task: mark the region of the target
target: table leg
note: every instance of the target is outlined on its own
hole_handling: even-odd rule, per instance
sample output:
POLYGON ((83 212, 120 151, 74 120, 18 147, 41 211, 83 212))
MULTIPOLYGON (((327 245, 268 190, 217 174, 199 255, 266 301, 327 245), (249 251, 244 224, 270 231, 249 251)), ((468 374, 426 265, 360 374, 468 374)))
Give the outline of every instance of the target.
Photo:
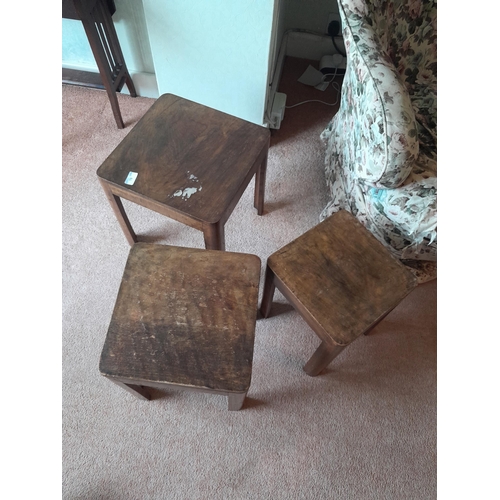
POLYGON ((364 335, 368 335, 372 333, 373 329, 387 316, 394 308, 391 309, 383 315, 372 325, 370 327, 364 334, 364 335))
POLYGON ((208 224, 204 224, 203 227, 205 246, 207 250, 225 250, 225 241, 224 224, 220 223, 208 224))
POLYGON ((254 206, 257 210, 258 215, 262 215, 264 208, 264 202, 265 188, 267 165, 268 153, 266 149, 266 154, 262 163, 257 170, 255 177, 255 185, 254 202, 254 206))
POLYGON ((262 317, 267 318, 270 313, 275 290, 274 273, 269 266, 266 266, 265 280, 264 284, 263 293, 260 310, 262 317))
POLYGON ((327 367, 334 358, 340 354, 340 352, 347 346, 336 346, 332 347, 328 345, 323 341, 315 352, 303 368, 306 373, 311 376, 317 376, 323 369, 327 367))
POLYGON ((228 410, 231 411, 237 411, 241 409, 243 405, 246 396, 246 392, 242 394, 232 394, 228 395, 228 410))
POLYGON ((132 394, 138 398, 144 400, 151 400, 151 395, 149 389, 143 386, 136 385, 132 384, 127 384, 118 381, 111 378, 108 379, 128 392, 132 394))
POLYGON ((122 129, 125 128, 124 123, 122 118, 117 96, 115 91, 112 86, 108 83, 106 78, 103 78, 104 83, 105 87, 115 120, 118 129, 122 129))
POLYGON ((126 84, 129 91, 130 96, 133 97, 137 97, 137 95, 135 87, 131 77, 128 71, 125 77, 125 84, 126 84))
POLYGON ((109 186, 104 181, 100 180, 102 186, 108 200, 122 229, 129 244, 132 246, 137 242, 137 236, 133 230, 129 220, 126 214, 122 203, 120 198, 113 194, 109 186))

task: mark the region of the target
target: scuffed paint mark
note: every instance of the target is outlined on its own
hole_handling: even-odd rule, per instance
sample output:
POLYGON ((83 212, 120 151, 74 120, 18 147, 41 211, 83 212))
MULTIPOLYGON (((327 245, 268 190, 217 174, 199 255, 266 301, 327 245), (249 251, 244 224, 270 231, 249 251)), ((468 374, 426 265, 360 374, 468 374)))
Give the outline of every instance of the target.
POLYGON ((199 190, 196 188, 185 188, 182 195, 183 199, 187 198, 188 199, 190 198, 192 194, 196 193, 199 190))
POLYGON ((190 187, 186 188, 183 190, 178 190, 172 195, 177 197, 181 196, 184 201, 188 199, 194 194, 198 191, 199 191, 203 190, 202 189, 201 185, 199 188, 190 187))
MULTIPOLYGON (((181 197, 185 201, 191 197, 195 193, 202 190, 202 186, 196 187, 191 186, 181 189, 176 190, 172 196, 173 197, 181 197)), ((189 174, 188 179, 191 183, 196 182, 194 183, 199 183, 199 179, 193 174, 192 175, 188 170, 186 174, 189 174)))

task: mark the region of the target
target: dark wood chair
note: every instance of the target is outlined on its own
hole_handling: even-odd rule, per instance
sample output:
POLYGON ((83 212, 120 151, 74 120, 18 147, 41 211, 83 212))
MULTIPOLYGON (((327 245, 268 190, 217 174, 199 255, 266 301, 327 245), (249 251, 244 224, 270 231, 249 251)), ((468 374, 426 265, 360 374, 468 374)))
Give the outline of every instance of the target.
MULTIPOLYGON (((103 85, 108 95, 117 126, 122 129, 124 125, 119 106, 116 92, 121 92, 122 88, 126 84, 132 97, 136 97, 137 95, 132 79, 128 71, 112 19, 112 15, 116 10, 113 0, 63 0, 63 8, 62 13, 64 18, 81 20, 98 67, 103 85)), ((76 83, 69 79, 65 81, 63 77, 63 83, 76 83)))

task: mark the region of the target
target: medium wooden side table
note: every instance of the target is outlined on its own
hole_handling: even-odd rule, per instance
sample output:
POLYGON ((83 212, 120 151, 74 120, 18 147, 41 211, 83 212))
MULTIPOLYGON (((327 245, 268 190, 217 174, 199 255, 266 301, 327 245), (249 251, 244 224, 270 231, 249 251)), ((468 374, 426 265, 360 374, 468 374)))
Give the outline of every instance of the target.
POLYGON ((151 399, 150 388, 192 390, 228 396, 228 410, 239 410, 242 406, 251 381, 254 342, 261 264, 257 256, 246 254, 138 243, 131 248, 101 355, 99 367, 101 374, 141 399, 151 399))
POLYGON ((415 276, 380 243, 356 218, 346 211, 341 211, 334 214, 295 240, 271 255, 267 261, 264 289, 260 310, 263 317, 267 318, 270 314, 274 292, 276 287, 301 315, 321 340, 320 345, 304 367, 304 372, 315 377, 346 347, 362 334, 366 334, 392 310, 417 284, 415 276))
POLYGON ((127 216, 120 198, 136 203, 203 232, 206 249, 225 250, 224 225, 251 180, 255 175, 255 188, 254 205, 259 215, 263 214, 266 168, 270 133, 268 129, 171 94, 164 94, 157 100, 98 169, 97 174, 106 195, 129 244, 133 245, 138 240, 127 216))

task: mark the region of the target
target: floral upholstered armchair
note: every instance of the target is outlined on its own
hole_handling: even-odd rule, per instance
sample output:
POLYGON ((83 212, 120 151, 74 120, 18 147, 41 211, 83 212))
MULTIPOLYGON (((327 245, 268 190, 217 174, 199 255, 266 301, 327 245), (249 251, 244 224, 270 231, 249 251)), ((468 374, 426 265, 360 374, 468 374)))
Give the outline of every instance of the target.
POLYGON ((337 210, 344 209, 350 211, 399 259, 437 261, 437 0, 338 0, 347 55, 346 72, 342 87, 340 108, 321 136, 326 145, 326 178, 331 198, 321 215, 321 220, 337 210))

